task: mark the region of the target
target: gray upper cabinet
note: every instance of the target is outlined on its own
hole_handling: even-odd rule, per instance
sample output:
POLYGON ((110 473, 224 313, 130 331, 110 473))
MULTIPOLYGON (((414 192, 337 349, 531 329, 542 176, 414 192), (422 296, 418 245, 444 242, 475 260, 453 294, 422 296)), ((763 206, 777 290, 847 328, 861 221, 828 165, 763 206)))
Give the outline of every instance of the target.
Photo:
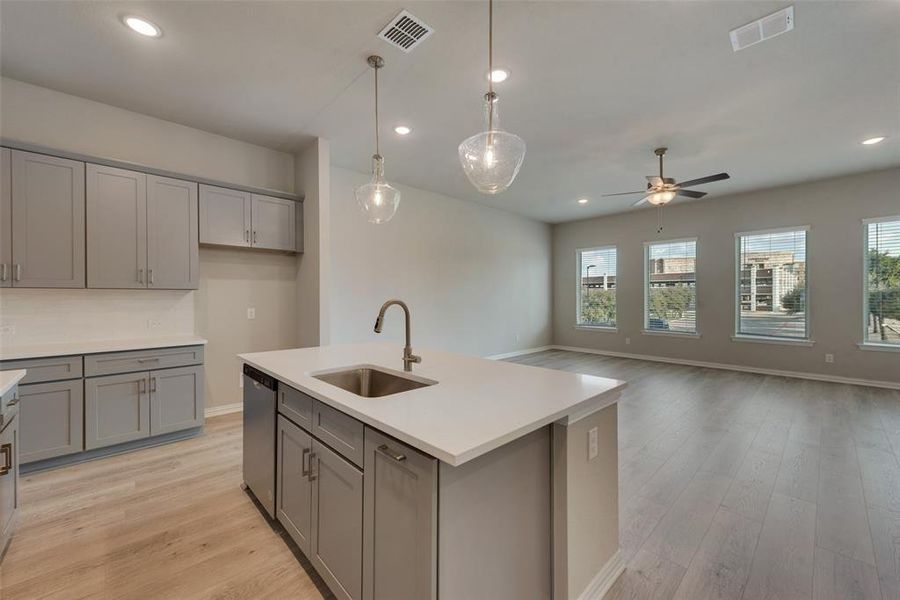
POLYGON ((356 600, 361 598, 362 582, 362 546, 363 474, 359 469, 317 440, 313 439, 311 472, 312 486, 311 550, 308 556, 335 596, 341 600, 356 600))
POLYGON ((85 288, 85 170, 82 162, 15 150, 11 154, 11 204, 13 287, 85 288))
POLYGON ((244 192, 207 185, 200 185, 199 194, 200 212, 199 243, 251 247, 251 196, 250 192, 244 192))
POLYGON ((437 518, 437 460, 367 427, 365 431, 365 473, 363 569, 364 577, 363 600, 427 600, 436 598, 437 518))
POLYGON ((311 547, 310 537, 311 521, 312 482, 310 478, 310 456, 312 449, 312 436, 279 414, 277 427, 276 500, 276 518, 284 527, 294 541, 305 554, 309 555, 311 547))
POLYGON ((147 176, 142 173, 110 167, 88 164, 86 176, 87 201, 87 283, 89 288, 147 288, 147 176))
POLYGON ((12 215, 11 194, 11 151, 6 148, 0 148, 0 287, 10 287, 12 283, 12 236, 11 219, 12 215))
POLYGON ((297 251, 296 238, 297 218, 296 214, 297 203, 291 200, 254 194, 252 194, 252 243, 254 247, 266 249, 292 251, 297 251))
POLYGON ((87 168, 87 287, 125 289, 134 288, 197 289, 199 280, 198 218, 197 184, 118 168, 89 164, 87 168))
POLYGON ((202 426, 204 414, 203 371, 202 365, 189 367, 167 369, 150 372, 150 435, 159 435, 202 426))
POLYGON ((20 450, 21 464, 81 452, 84 448, 83 441, 84 387, 81 379, 75 380, 25 385, 19 386, 19 412, 21 445, 20 450))
POLYGON ((117 444, 150 436, 150 419, 149 376, 147 372, 91 378, 84 380, 85 396, 85 449, 89 450, 117 444))
POLYGON ((151 175, 147 175, 147 225, 148 287, 167 289, 197 289, 199 284, 198 213, 198 192, 196 183, 151 175))

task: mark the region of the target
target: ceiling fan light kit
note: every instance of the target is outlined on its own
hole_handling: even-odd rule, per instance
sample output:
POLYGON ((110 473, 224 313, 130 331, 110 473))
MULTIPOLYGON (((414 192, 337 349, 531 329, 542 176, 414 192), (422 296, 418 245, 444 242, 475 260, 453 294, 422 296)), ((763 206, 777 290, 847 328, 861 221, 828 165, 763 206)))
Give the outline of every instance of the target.
MULTIPOLYGON (((495 194, 506 190, 515 179, 523 162, 526 150, 525 142, 519 136, 502 130, 499 125, 498 96, 493 90, 493 78, 488 76, 488 92, 484 97, 484 131, 466 139, 458 147, 459 158, 464 172, 471 183, 481 192, 487 194, 495 194)), ((489 0, 488 74, 493 73, 492 41, 493 25, 493 0, 489 0)))
POLYGON ((401 194, 398 190, 384 180, 384 158, 380 155, 378 112, 378 70, 384 66, 384 61, 379 55, 368 56, 367 63, 374 70, 375 140, 376 151, 372 158, 372 179, 367 183, 357 188, 355 194, 359 207, 371 223, 376 224, 387 223, 394 215, 399 205, 401 194))

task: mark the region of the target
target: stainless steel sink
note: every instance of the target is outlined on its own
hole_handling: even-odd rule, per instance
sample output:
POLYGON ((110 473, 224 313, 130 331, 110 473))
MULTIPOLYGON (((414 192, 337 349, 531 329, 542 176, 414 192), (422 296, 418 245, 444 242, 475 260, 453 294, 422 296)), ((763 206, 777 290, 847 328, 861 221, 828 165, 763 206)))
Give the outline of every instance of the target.
POLYGON ((415 379, 395 374, 369 366, 359 366, 341 370, 311 375, 317 379, 363 397, 370 398, 381 397, 434 385, 436 382, 419 378, 415 379))

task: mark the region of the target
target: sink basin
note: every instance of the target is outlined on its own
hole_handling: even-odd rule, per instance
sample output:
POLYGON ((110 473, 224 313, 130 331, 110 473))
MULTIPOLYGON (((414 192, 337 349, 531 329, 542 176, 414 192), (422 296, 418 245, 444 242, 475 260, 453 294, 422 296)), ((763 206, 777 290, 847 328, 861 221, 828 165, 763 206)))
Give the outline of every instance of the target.
POLYGON ((417 389, 433 385, 438 382, 421 379, 415 379, 368 366, 359 366, 339 370, 311 375, 317 379, 355 394, 362 397, 371 398, 381 397, 417 389))

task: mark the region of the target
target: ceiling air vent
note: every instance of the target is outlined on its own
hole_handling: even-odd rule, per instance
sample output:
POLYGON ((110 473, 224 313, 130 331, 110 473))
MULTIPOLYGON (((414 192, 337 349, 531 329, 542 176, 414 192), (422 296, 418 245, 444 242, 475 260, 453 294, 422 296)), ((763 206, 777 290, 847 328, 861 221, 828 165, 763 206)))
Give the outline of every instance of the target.
POLYGON ((743 26, 730 31, 730 39, 735 52, 790 31, 794 29, 794 10, 791 6, 743 26))
POLYGON ((379 33, 379 37, 395 47, 407 53, 432 34, 434 30, 422 21, 404 9, 379 33))

